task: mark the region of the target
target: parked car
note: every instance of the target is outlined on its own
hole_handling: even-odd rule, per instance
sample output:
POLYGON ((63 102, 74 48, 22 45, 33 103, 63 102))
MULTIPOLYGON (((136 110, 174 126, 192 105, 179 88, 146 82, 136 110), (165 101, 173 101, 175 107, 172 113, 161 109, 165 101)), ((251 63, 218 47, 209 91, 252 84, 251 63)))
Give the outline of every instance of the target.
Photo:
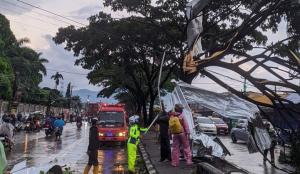
POLYGON ((217 129, 217 134, 223 134, 227 135, 228 133, 228 125, 222 120, 224 119, 218 118, 211 118, 215 125, 217 129))
POLYGON ((250 134, 248 130, 248 121, 245 119, 239 119, 235 128, 232 129, 230 134, 231 136, 232 142, 235 143, 239 140, 247 142, 249 137, 249 133, 250 134))
POLYGON ((208 134, 217 135, 217 129, 214 123, 210 118, 206 117, 197 117, 196 122, 197 126, 200 130, 202 132, 208 134))

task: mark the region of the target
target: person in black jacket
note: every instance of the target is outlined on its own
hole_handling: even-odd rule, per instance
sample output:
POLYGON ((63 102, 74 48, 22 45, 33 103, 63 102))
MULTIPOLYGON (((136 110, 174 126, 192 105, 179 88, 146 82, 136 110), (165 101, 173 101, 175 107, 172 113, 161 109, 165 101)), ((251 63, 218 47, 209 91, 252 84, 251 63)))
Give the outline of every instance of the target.
POLYGON ((160 162, 162 162, 166 160, 166 159, 170 161, 171 161, 171 150, 170 146, 169 129, 169 117, 167 112, 165 111, 163 103, 162 104, 163 108, 157 120, 158 125, 159 123, 160 139, 160 156, 161 154, 160 162))
POLYGON ((89 140, 88 151, 87 153, 89 157, 88 163, 84 170, 84 173, 82 174, 88 174, 92 166, 94 166, 93 170, 93 174, 98 174, 99 171, 98 156, 99 141, 98 136, 98 130, 96 124, 97 126, 97 119, 94 119, 94 117, 91 121, 92 126, 91 126, 89 134, 89 140))

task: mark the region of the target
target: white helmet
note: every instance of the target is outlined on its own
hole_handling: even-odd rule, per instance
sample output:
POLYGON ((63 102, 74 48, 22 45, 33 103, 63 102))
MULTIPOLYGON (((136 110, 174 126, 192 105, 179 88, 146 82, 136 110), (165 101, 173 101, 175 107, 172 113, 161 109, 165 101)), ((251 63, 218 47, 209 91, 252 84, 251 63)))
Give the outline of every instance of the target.
POLYGON ((132 124, 140 122, 139 121, 139 116, 138 115, 134 115, 130 117, 129 118, 129 124, 132 124))

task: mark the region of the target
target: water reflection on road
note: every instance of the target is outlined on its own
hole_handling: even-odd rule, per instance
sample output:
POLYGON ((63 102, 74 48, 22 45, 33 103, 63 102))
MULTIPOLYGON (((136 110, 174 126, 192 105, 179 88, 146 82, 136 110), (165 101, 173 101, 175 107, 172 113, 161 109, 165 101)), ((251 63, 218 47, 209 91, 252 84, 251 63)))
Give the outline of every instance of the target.
MULTIPOLYGON (((38 132, 26 133, 22 132, 18 133, 15 137, 15 145, 11 153, 7 153, 7 156, 9 168, 11 168, 17 163, 24 160, 27 160, 27 166, 43 165, 53 161, 57 160, 63 164, 65 164, 73 169, 75 174, 82 174, 85 166, 88 160, 86 153, 88 144, 89 126, 85 123, 81 130, 77 129, 75 124, 67 124, 64 129, 63 134, 60 141, 55 141, 55 137, 45 137, 44 131, 38 132)), ((125 148, 120 146, 117 144, 107 144, 99 150, 99 157, 100 169, 99 173, 104 174, 121 174, 125 173, 127 162, 127 157, 125 148)))
POLYGON ((108 143, 110 144, 107 144, 98 151, 98 158, 100 166, 99 165, 100 171, 98 171, 102 174, 112 174, 110 173, 117 174, 121 174, 125 173, 126 166, 127 164, 127 160, 126 153, 125 149, 119 146, 117 145, 119 144, 108 143))

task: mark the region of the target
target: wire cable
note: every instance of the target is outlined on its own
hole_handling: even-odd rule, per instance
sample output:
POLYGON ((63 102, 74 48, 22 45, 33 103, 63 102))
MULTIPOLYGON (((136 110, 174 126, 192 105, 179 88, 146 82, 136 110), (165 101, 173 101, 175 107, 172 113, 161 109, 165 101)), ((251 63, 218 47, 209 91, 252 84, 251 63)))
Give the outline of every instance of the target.
POLYGON ((82 26, 75 25, 69 22, 56 18, 53 16, 49 16, 43 13, 38 12, 34 11, 31 11, 31 9, 21 6, 15 3, 4 0, 3 1, 3 2, 10 5, 14 7, 16 7, 20 9, 22 9, 26 11, 28 10, 32 12, 33 13, 37 14, 37 15, 41 16, 41 15, 53 20, 55 20, 69 25, 73 25, 77 27, 81 27, 82 26))
POLYGON ((34 5, 30 3, 25 2, 21 0, 16 0, 19 2, 32 7, 48 13, 59 17, 65 19, 69 21, 71 21, 78 24, 83 26, 86 27, 87 25, 80 22, 74 20, 70 18, 68 18, 59 14, 53 12, 40 7, 34 5))

